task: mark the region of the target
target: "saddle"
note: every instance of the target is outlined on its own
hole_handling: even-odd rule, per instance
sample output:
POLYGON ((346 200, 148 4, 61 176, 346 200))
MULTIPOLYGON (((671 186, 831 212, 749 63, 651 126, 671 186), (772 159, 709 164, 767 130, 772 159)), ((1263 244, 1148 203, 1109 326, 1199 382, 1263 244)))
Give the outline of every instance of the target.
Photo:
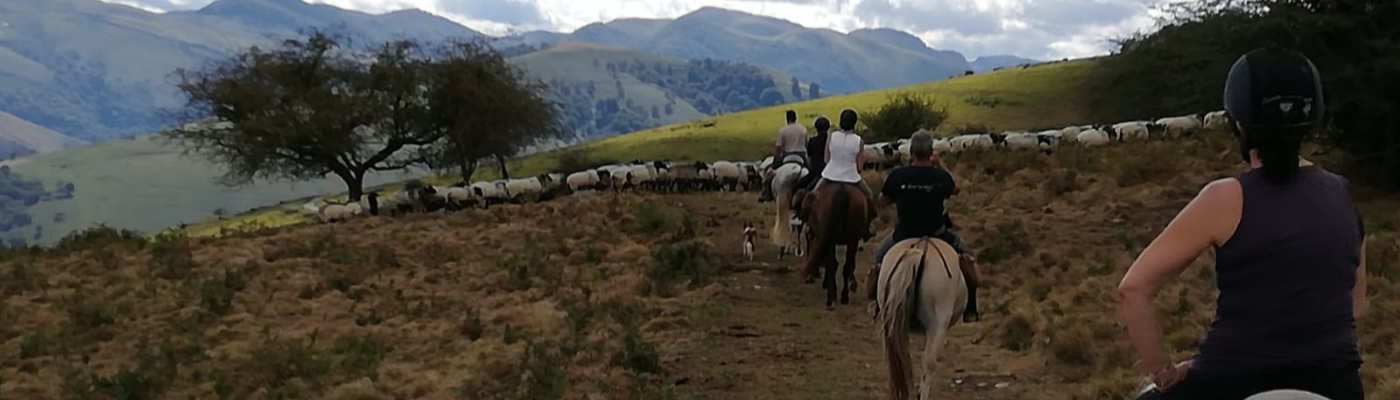
POLYGON ((803 152, 789 152, 781 155, 780 162, 773 168, 777 168, 787 164, 797 164, 803 167, 807 167, 807 155, 803 152))

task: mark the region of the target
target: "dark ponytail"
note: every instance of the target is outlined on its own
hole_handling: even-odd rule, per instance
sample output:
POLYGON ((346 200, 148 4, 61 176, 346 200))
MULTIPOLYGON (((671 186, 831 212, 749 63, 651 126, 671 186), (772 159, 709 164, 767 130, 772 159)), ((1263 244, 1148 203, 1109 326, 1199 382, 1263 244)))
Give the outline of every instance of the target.
POLYGON ((1246 133, 1241 142, 1242 150, 1248 162, 1250 149, 1257 150, 1265 177, 1268 182, 1278 185, 1288 184, 1294 181, 1299 171, 1299 161, 1303 138, 1312 131, 1311 127, 1274 127, 1262 128, 1255 129, 1269 129, 1268 133, 1250 135, 1246 133))

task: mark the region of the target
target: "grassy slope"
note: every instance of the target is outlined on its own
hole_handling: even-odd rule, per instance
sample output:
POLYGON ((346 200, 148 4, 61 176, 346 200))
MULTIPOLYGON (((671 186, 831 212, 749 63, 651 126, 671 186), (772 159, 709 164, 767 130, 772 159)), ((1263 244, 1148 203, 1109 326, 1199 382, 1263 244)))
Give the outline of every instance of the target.
MULTIPOLYGON (((938 131, 945 133, 965 124, 983 124, 995 129, 1029 129, 1097 122, 1094 111, 1084 106, 1088 94, 1077 89, 1092 76, 1094 60, 1045 65, 1024 69, 1012 69, 892 89, 844 95, 747 111, 661 127, 605 139, 566 149, 545 153, 510 161, 508 165, 514 176, 527 176, 553 171, 558 167, 557 158, 563 152, 581 152, 594 161, 643 159, 690 160, 757 159, 771 150, 769 143, 781 123, 783 109, 795 109, 807 124, 817 115, 836 116, 845 107, 869 112, 878 109, 891 94, 903 91, 920 91, 933 94, 950 111, 950 119, 938 131), (1002 103, 996 107, 978 106, 968 102, 970 98, 999 99, 1002 103), (707 128, 700 122, 717 122, 714 127, 707 128)), ((280 226, 304 221, 301 216, 290 212, 299 207, 299 202, 287 202, 260 211, 241 215, 221 221, 206 221, 192 227, 190 233, 196 235, 212 235, 228 228, 244 226, 280 226)), ((492 164, 479 169, 473 180, 495 179, 499 174, 492 164)), ((458 176, 441 176, 427 180, 439 183, 460 182, 458 176)))
MULTIPOLYGON (((34 226, 9 232, 33 243, 53 243, 69 231, 86 228, 96 223, 143 231, 154 231, 184 222, 193 222, 211 215, 215 210, 223 209, 232 214, 268 204, 271 199, 287 199, 343 190, 343 184, 334 179, 295 183, 265 183, 237 188, 222 187, 215 182, 222 169, 195 157, 183 156, 179 149, 163 145, 148 135, 137 139, 116 141, 28 158, 12 167, 14 171, 28 178, 42 179, 51 190, 59 182, 73 182, 77 190, 73 199, 40 203, 28 210, 37 226, 43 226, 42 240, 34 241, 34 226)), ((403 176, 379 176, 373 182, 403 180, 403 176)))
MULTIPOLYGON (((576 196, 539 204, 397 218, 365 218, 338 225, 309 225, 189 242, 189 253, 170 243, 142 250, 96 244, 72 253, 0 257, 0 367, 0 398, 57 398, 86 388, 89 373, 109 378, 146 360, 157 365, 117 384, 126 391, 168 383, 167 398, 213 398, 218 390, 324 398, 446 398, 483 381, 507 382, 525 371, 538 377, 567 376, 565 398, 882 399, 887 377, 878 338, 861 301, 829 313, 821 308, 822 293, 792 276, 793 260, 780 261, 765 237, 754 262, 741 256, 737 234, 745 222, 765 222, 772 206, 753 202, 753 193, 703 193, 687 195, 576 196), (718 284, 680 287, 669 296, 650 278, 653 265, 664 265, 653 251, 677 240, 686 219, 702 243, 696 275, 718 284), (648 366, 653 343, 662 373, 629 378, 626 370, 648 366), (179 368, 159 368, 162 358, 139 355, 141 344, 179 364, 179 368), (521 364, 526 339, 547 350, 521 364), (678 398, 654 392, 672 382, 678 398), (641 341, 627 338, 628 325, 635 326, 641 341)), ((1113 322, 1111 292, 1132 259, 1206 181, 1240 171, 1227 135, 1218 131, 1179 141, 1128 144, 1088 150, 1069 148, 1047 157, 1033 152, 962 153, 948 159, 967 190, 949 203, 964 237, 979 253, 986 285, 982 295, 984 322, 954 326, 938 374, 937 398, 953 400, 1097 400, 1121 398, 1139 382, 1121 329, 1113 322)), ((1400 395, 1399 301, 1400 201, 1360 189, 1357 198, 1370 226, 1371 314, 1358 323, 1368 397, 1388 400, 1400 395)), ((1206 257, 1160 293, 1164 344, 1177 360, 1189 355, 1211 319, 1214 290, 1206 257)), ((464 396, 468 398, 554 398, 538 392, 522 396, 464 396)), ((865 251, 857 258, 862 281, 870 258, 865 251)), ((545 378, 521 386, 549 388, 545 378)), ((890 211, 877 226, 889 229, 890 211)))
MULTIPOLYGON (((58 132, 36 125, 0 110, 0 140, 6 140, 17 143, 37 153, 45 153, 59 150, 65 148, 83 145, 84 141, 64 135, 58 132)), ((0 157, 5 157, 9 154, 0 154, 0 157)))
MULTIPOLYGON (((532 77, 548 82, 555 78, 572 84, 585 83, 592 80, 598 86, 595 99, 616 98, 615 81, 605 67, 607 63, 628 63, 636 59, 648 63, 669 62, 681 64, 685 61, 630 50, 609 48, 584 44, 567 43, 550 49, 512 58, 511 62, 527 70, 532 77), (594 67, 593 60, 598 60, 599 64, 594 67)), ((668 102, 664 91, 655 86, 638 80, 626 73, 618 74, 623 83, 626 98, 645 108, 664 106, 668 102)), ((699 118, 706 116, 684 100, 677 99, 671 116, 662 115, 662 120, 667 124, 699 118)))

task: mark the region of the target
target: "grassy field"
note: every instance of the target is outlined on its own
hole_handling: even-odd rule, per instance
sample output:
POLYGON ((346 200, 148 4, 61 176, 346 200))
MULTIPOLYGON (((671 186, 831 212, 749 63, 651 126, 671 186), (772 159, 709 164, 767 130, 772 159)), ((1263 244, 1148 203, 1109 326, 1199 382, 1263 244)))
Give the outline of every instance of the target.
MULTIPOLYGON (((0 256, 0 398, 305 398, 354 399, 424 398, 507 399, 882 399, 887 379, 880 344, 862 301, 826 312, 821 290, 795 278, 796 259, 781 260, 763 236, 754 261, 741 256, 740 227, 768 220, 772 206, 753 202, 754 193, 627 194, 566 197, 555 201, 446 214, 364 218, 337 225, 304 225, 212 238, 119 239, 95 235, 46 253, 10 252, 0 256)), ((1111 291, 1133 258, 1204 183, 1241 171, 1229 137, 1217 131, 1182 140, 1126 144, 1095 149, 1068 148, 1049 156, 1031 152, 963 153, 948 159, 965 190, 948 204, 964 237, 981 258, 983 322, 954 326, 939 365, 937 398, 955 400, 1119 400, 1141 383, 1122 332, 1112 318, 1111 291)), ((1371 313, 1357 322, 1368 398, 1389 399, 1400 397, 1400 326, 1400 263, 1400 200, 1359 186, 1356 197, 1371 233, 1368 249, 1371 313)), ((1215 295, 1208 253, 1158 295, 1166 347, 1177 360, 1189 356, 1210 322, 1215 295)), ((861 279, 869 265, 868 250, 857 257, 861 279)), ((876 226, 888 233, 891 209, 876 226)))
MULTIPOLYGON (((213 217, 217 209, 230 215, 241 213, 279 201, 345 190, 342 182, 330 179, 293 183, 267 183, 231 188, 216 184, 222 168, 194 156, 184 156, 178 148, 163 145, 150 135, 134 139, 115 141, 36 156, 14 162, 12 169, 26 178, 42 180, 51 191, 60 182, 72 182, 76 189, 74 198, 41 203, 27 210, 35 225, 5 233, 6 236, 24 238, 32 244, 53 244, 69 232, 102 223, 121 228, 152 232, 183 223, 194 223, 213 217), (36 239, 36 229, 43 232, 36 239)), ((369 180, 374 184, 407 179, 400 175, 378 175, 369 180)), ((284 218, 279 223, 292 222, 292 218, 284 218)))
MULTIPOLYGON (((757 159, 771 151, 771 140, 783 121, 783 110, 796 109, 805 125, 820 114, 833 118, 845 107, 868 112, 876 111, 892 94, 907 91, 929 93, 949 110, 950 118, 938 131, 944 135, 963 125, 976 124, 1002 130, 1051 128, 1079 124, 1110 122, 1097 120, 1095 111, 1086 107, 1088 94, 1081 89, 1092 76, 1096 60, 1086 60, 1021 69, 1017 68, 893 89, 837 96, 691 121, 609 138, 573 147, 509 161, 507 165, 513 176, 529 176, 558 170, 558 157, 569 152, 582 154, 582 159, 596 162, 642 160, 704 161, 757 159), (704 127, 711 121, 714 127, 704 127)), ((304 217, 292 212, 301 202, 291 202, 222 220, 208 221, 193 225, 189 231, 193 235, 209 235, 242 227, 280 226, 306 221, 304 217)), ((479 167, 474 180, 496 179, 500 175, 493 164, 479 167)), ((457 175, 427 178, 429 182, 452 183, 462 180, 457 175)), ((389 185, 385 189, 392 192, 397 186, 389 185)))

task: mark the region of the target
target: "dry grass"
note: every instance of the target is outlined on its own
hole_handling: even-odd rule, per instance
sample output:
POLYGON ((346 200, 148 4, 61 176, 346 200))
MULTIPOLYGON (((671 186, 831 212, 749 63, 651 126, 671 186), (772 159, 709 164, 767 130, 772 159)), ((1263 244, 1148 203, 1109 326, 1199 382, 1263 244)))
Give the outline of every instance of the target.
MULTIPOLYGON (((180 398, 273 398, 277 397, 539 399, 546 398, 876 398, 886 382, 868 318, 852 306, 830 313, 821 309, 819 291, 784 275, 754 273, 787 271, 765 247, 755 263, 741 259, 736 237, 744 222, 765 222, 768 210, 746 194, 606 195, 440 215, 361 219, 348 223, 249 232, 222 239, 167 237, 147 245, 100 233, 57 252, 5 254, 0 274, 0 398, 116 397, 122 393, 180 398)), ((965 191, 949 204, 964 238, 983 255, 983 322, 955 327, 940 380, 997 378, 1016 382, 1005 390, 939 387, 940 399, 1117 399, 1141 383, 1120 328, 1112 321, 1110 292, 1136 254, 1207 181, 1239 172, 1236 158, 1218 156, 1230 143, 1216 134, 1190 139, 1114 146, 1089 152, 1067 149, 1053 155, 970 153, 948 159, 965 191), (1124 167, 1146 157, 1162 164, 1148 168, 1124 167)), ((1400 232, 1400 201, 1358 190, 1370 232, 1371 314, 1359 322, 1367 394, 1374 399, 1400 397, 1400 329, 1391 322, 1400 317, 1400 232)), ((1167 347, 1178 360, 1189 356, 1211 320, 1215 292, 1209 261, 1203 258, 1158 298, 1167 347)))

